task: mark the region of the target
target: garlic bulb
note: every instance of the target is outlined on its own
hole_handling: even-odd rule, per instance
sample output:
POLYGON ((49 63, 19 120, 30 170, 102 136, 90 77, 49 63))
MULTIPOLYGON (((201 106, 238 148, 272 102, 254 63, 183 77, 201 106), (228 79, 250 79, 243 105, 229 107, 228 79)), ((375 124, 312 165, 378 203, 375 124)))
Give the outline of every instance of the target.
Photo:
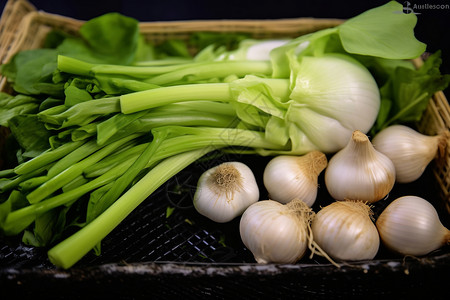
POLYGON ((325 183, 328 191, 333 198, 337 200, 352 199, 372 203, 384 198, 393 188, 395 181, 395 168, 391 160, 386 156, 375 149, 366 135, 359 130, 354 131, 348 144, 331 158, 325 171, 325 183))
POLYGON ((409 127, 402 125, 392 125, 382 130, 371 140, 375 148, 390 158, 395 165, 397 182, 404 183, 412 182, 418 179, 423 173, 428 164, 440 153, 442 153, 447 144, 448 136, 448 132, 444 132, 440 135, 428 136, 420 133, 409 127))
POLYGON ((441 247, 450 242, 450 231, 442 225, 437 212, 433 205, 423 198, 415 196, 403 196, 395 200, 386 207, 377 219, 376 224, 383 244, 395 252, 405 255, 410 255, 419 256, 427 254, 441 247))
POLYGON ((302 201, 297 198, 285 205, 273 200, 263 200, 251 205, 243 214, 240 221, 240 236, 245 246, 253 253, 255 260, 259 263, 295 263, 304 256, 308 245, 309 238, 308 227, 314 214, 310 208, 302 201))
POLYGON ((201 214, 216 222, 222 223, 230 221, 236 217, 241 215, 248 206, 258 201, 259 197, 259 189, 256 180, 252 171, 248 166, 240 162, 227 162, 221 164, 206 171, 200 176, 196 192, 194 196, 193 203, 196 210, 201 214))
POLYGON ((327 157, 321 152, 317 151, 313 151, 301 156, 291 156, 283 155, 275 157, 269 162, 265 168, 263 178, 265 186, 269 194, 270 199, 283 203, 287 203, 293 199, 298 198, 302 200, 310 207, 313 205, 317 197, 318 187, 318 176, 323 171, 327 164, 327 157))
POLYGON ((358 260, 373 259, 378 252, 380 241, 376 227, 372 220, 372 212, 370 207, 366 204, 360 201, 353 201, 347 200, 345 201, 338 201, 326 206, 319 211, 312 222, 311 226, 314 241, 331 257, 336 259, 353 261, 358 260))

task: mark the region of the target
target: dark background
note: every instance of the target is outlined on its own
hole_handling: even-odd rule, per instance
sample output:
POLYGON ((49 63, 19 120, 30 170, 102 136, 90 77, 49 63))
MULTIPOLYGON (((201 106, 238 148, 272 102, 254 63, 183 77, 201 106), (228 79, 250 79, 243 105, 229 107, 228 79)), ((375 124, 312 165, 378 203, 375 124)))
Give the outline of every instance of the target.
MULTIPOLYGON (((308 17, 325 18, 350 18, 372 8, 388 2, 379 0, 367 1, 352 0, 348 1, 316 0, 261 0, 257 1, 243 0, 229 0, 223 1, 201 0, 184 1, 180 0, 152 0, 148 1, 130 0, 67 0, 63 1, 47 0, 29 0, 37 9, 78 19, 87 20, 105 13, 115 11, 142 21, 200 20, 205 19, 270 19, 308 17)), ((443 64, 441 68, 442 73, 450 74, 450 50, 448 38, 448 31, 450 27, 450 8, 448 9, 420 9, 415 11, 418 15, 418 22, 415 32, 418 39, 427 44, 427 51, 432 53, 438 50, 442 50, 443 64)), ((410 6, 432 4, 450 5, 449 0, 409 0, 410 6)), ((0 0, 0 6, 2 10, 7 0, 0 0)), ((408 1, 397 1, 405 6, 408 1)))

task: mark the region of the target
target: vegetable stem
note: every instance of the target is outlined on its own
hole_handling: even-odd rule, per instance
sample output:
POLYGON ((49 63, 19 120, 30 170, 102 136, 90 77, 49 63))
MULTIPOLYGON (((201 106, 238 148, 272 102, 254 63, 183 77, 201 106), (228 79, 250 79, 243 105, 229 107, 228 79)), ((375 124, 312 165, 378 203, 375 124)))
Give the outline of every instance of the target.
POLYGON ((35 204, 30 205, 9 213, 2 227, 3 232, 7 235, 14 235, 19 233, 25 229, 34 221, 37 216, 57 207, 74 201, 88 192, 105 185, 111 182, 128 168, 133 163, 133 159, 128 159, 118 165, 102 175, 78 187, 52 197, 35 204))
POLYGON ((101 148, 95 141, 89 141, 77 148, 60 159, 48 170, 47 177, 51 178, 57 175, 66 169, 82 160, 101 148))
POLYGON ((242 77, 248 74, 271 75, 272 71, 271 65, 269 61, 215 61, 199 64, 195 64, 191 67, 183 68, 170 72, 164 73, 146 80, 144 82, 160 85, 166 85, 175 83, 182 80, 193 81, 197 81, 214 78, 223 78, 232 74, 238 77, 242 77))
POLYGON ((96 217, 109 207, 123 192, 133 181, 136 177, 144 168, 150 159, 154 154, 166 136, 166 132, 158 131, 153 134, 154 139, 153 140, 126 171, 116 179, 114 183, 110 189, 103 195, 99 205, 95 206, 95 212, 90 214, 89 215, 88 221, 90 221, 96 217))
POLYGON ((120 140, 107 145, 93 154, 77 163, 71 166, 55 176, 50 179, 44 183, 32 192, 27 195, 27 198, 30 203, 36 203, 42 200, 81 174, 86 167, 91 165, 108 155, 115 151, 121 146, 126 143, 134 139, 140 135, 134 134, 120 140))
POLYGON ((127 148, 123 147, 120 151, 116 151, 116 153, 112 154, 98 162, 88 167, 83 171, 83 175, 87 178, 97 177, 124 161, 130 159, 134 159, 138 157, 142 153, 149 143, 143 143, 127 148))
MULTIPOLYGON (((136 78, 147 78, 151 76, 173 71, 183 67, 187 64, 177 64, 160 66, 155 64, 151 66, 133 66, 109 64, 92 64, 68 56, 58 55, 58 69, 63 72, 77 75, 94 77, 96 75, 113 75, 128 76, 136 78)), ((191 62, 189 65, 194 64, 200 64, 191 62)))
POLYGON ((164 58, 152 60, 136 61, 138 62, 133 63, 133 65, 138 66, 153 66, 170 65, 186 63, 189 63, 193 61, 192 58, 176 57, 172 57, 174 58, 164 58))
POLYGON ((266 140, 263 132, 242 129, 232 128, 184 127, 178 126, 168 126, 166 127, 158 128, 158 130, 166 130, 180 135, 166 140, 161 144, 158 151, 150 160, 147 167, 163 159, 186 151, 190 151, 207 147, 213 147, 217 149, 227 147, 260 148, 274 150, 284 149, 280 145, 272 143, 266 140))
POLYGON ((151 170, 140 180, 98 217, 77 232, 58 244, 47 252, 50 261, 57 266, 68 269, 83 257, 103 239, 116 227, 139 205, 158 188, 173 176, 192 163, 213 149, 204 147, 203 149, 187 152, 165 159, 151 170))
MULTIPOLYGON (((93 121, 100 116, 116 113, 120 112, 120 97, 111 97, 82 102, 58 112, 54 113, 54 107, 43 111, 38 114, 39 119, 43 122, 49 125, 54 125, 54 129, 59 129, 74 126, 81 126, 86 125, 93 121)), ((65 107, 65 105, 61 105, 61 107, 65 107)))
POLYGON ((19 175, 23 174, 27 174, 35 170, 45 166, 65 156, 81 146, 85 141, 78 141, 76 142, 71 142, 63 144, 59 147, 55 149, 49 150, 34 158, 28 161, 21 164, 14 168, 14 172, 19 175))
POLYGON ((51 164, 45 166, 34 169, 27 173, 17 175, 11 178, 3 178, 0 182, 0 193, 3 193, 7 191, 12 190, 18 186, 29 180, 33 180, 38 176, 45 172, 47 168, 51 166, 51 164))
MULTIPOLYGON (((180 103, 184 103, 190 101, 200 101, 205 100, 211 102, 230 102, 235 101, 236 96, 240 91, 245 89, 248 85, 264 84, 269 89, 273 96, 279 98, 283 101, 289 100, 290 90, 290 81, 286 79, 261 78, 256 76, 251 76, 247 81, 247 78, 236 80, 230 83, 205 83, 189 84, 170 86, 126 94, 120 96, 120 105, 122 113, 127 114, 171 104, 180 103)), ((249 102, 254 101, 254 99, 247 99, 249 102)), ((272 106, 272 102, 266 104, 272 106)))
MULTIPOLYGON (((48 252, 49 258, 55 265, 68 269, 93 248, 127 216, 134 209, 162 184, 190 164, 208 152, 218 148, 235 145, 240 146, 281 148, 264 140, 264 133, 241 129, 207 128, 197 128, 174 126, 168 126, 154 130, 154 135, 163 138, 172 134, 180 135, 162 141, 160 146, 158 137, 156 145, 150 144, 145 151, 148 155, 141 156, 141 162, 139 168, 128 171, 134 173, 150 158, 146 167, 152 167, 148 173, 100 215, 79 231, 53 248, 48 252), (157 147, 158 151, 155 153, 157 147)), ((122 178, 127 177, 123 174, 122 178)))
POLYGON ((206 84, 191 84, 165 87, 127 94, 120 96, 120 105, 122 113, 128 114, 177 102, 203 100, 228 102, 231 98, 231 92, 228 83, 208 83, 206 84))
POLYGON ((58 69, 62 72, 85 76, 90 76, 92 67, 95 65, 87 62, 70 57, 61 55, 58 55, 57 60, 58 69))
POLYGON ((91 64, 69 57, 58 55, 58 68, 60 71, 78 75, 95 77, 99 75, 104 75, 108 76, 115 75, 126 76, 137 79, 145 79, 145 82, 157 85, 163 85, 179 81, 189 77, 190 79, 195 81, 213 78, 223 78, 232 74, 241 77, 250 74, 271 75, 272 71, 271 63, 268 61, 219 61, 195 62, 166 65, 139 66, 135 66, 108 64, 91 64))
POLYGON ((157 110, 142 111, 131 114, 117 114, 110 118, 102 122, 97 125, 97 143, 101 145, 113 138, 115 138, 137 132, 150 132, 153 128, 170 125, 193 126, 230 127, 237 119, 235 115, 223 115, 219 105, 215 112, 208 112, 208 108, 196 110, 188 110, 182 106, 175 109, 156 111, 157 110))

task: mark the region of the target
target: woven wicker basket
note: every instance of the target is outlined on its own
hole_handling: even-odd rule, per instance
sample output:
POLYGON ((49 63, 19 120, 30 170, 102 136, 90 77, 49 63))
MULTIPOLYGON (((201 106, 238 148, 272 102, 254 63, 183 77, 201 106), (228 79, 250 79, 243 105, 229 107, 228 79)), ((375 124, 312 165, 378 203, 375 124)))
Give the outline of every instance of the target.
MULTIPOLYGON (((280 298, 288 293, 298 293, 297 284, 303 280, 305 290, 300 294, 318 299, 328 299, 332 286, 328 289, 320 283, 320 279, 329 276, 335 276, 334 286, 346 299, 371 293, 375 296, 383 295, 382 291, 375 293, 375 289, 384 289, 376 280, 388 279, 392 285, 405 282, 411 287, 421 287, 421 282, 429 281, 434 271, 449 275, 449 256, 447 252, 443 256, 418 261, 418 265, 423 266, 431 262, 431 266, 425 270, 417 277, 404 278, 409 272, 409 268, 403 269, 400 262, 374 262, 379 268, 370 279, 366 277, 367 269, 371 263, 345 269, 341 272, 328 266, 273 266, 243 265, 209 266, 182 264, 177 265, 154 263, 149 264, 101 266, 80 274, 80 270, 66 271, 27 272, 19 275, 14 271, 3 273, 9 278, 17 278, 22 286, 28 279, 28 285, 36 285, 33 280, 36 276, 52 285, 61 284, 59 289, 62 293, 68 288, 80 287, 83 280, 92 279, 92 286, 103 296, 110 295, 114 296, 118 285, 125 283, 136 286, 140 283, 148 284, 162 295, 182 294, 196 286, 198 299, 210 295, 208 291, 213 286, 223 289, 222 295, 232 294, 228 289, 242 288, 241 282, 247 287, 247 291, 261 289, 259 285, 266 285, 265 294, 280 298), (283 290, 269 290, 269 284, 284 284, 283 290), (337 285, 351 281, 355 284, 349 289, 337 285), (177 283, 164 283, 164 279, 177 281, 177 283), (314 292, 307 287, 323 288, 314 292), (98 282, 104 284, 103 288, 94 285, 98 282)), ((263 20, 226 20, 204 21, 150 22, 140 24, 141 31, 148 40, 158 43, 171 38, 188 39, 193 32, 203 31, 224 32, 245 32, 256 38, 283 37, 295 37, 303 34, 338 25, 343 20, 329 19, 300 18, 302 19, 263 20)), ((38 11, 26 1, 18 0, 9 0, 0 21, 0 58, 2 63, 6 62, 19 50, 39 48, 46 34, 53 29, 58 29, 75 34, 84 21, 38 11)), ((421 121, 416 125, 423 134, 433 135, 450 128, 450 107, 443 93, 438 91, 431 99, 421 121)), ((444 156, 437 159, 430 166, 443 205, 450 214, 450 153, 446 152, 444 156)), ((5 78, 1 78, 0 91, 11 91, 5 78)), ((17 288, 20 284, 7 282, 11 288, 17 288)), ((414 62, 419 65, 423 62, 419 59, 414 62)), ((444 279, 436 281, 436 285, 444 281, 444 279)))
POLYGON ((16 39, 17 34, 20 29, 20 23, 22 18, 28 13, 36 10, 34 6, 27 1, 15 0, 11 0, 7 2, 7 3, 2 13, 0 21, 0 60, 1 62, 5 61, 7 55, 10 51, 12 46, 16 39))

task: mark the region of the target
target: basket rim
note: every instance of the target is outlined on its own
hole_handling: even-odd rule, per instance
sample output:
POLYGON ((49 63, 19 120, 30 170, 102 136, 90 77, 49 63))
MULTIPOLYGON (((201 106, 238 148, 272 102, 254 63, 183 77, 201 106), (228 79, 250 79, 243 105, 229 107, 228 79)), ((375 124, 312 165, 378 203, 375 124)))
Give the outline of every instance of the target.
MULTIPOLYGON (((317 24, 336 25, 340 24, 345 21, 345 19, 333 18, 298 17, 299 18, 291 18, 258 19, 194 19, 178 20, 156 21, 139 21, 139 26, 145 29, 152 27, 159 29, 162 27, 177 27, 177 29, 181 31, 191 31, 190 27, 184 28, 178 28, 181 25, 187 25, 198 24, 203 27, 206 25, 217 25, 256 26, 271 27, 275 25, 289 26, 317 24)), ((27 12, 26 18, 32 19, 37 18, 44 22, 45 18, 51 21, 72 22, 81 25, 88 21, 39 10, 27 12)), ((211 30, 208 28, 203 28, 206 30, 211 30)))

